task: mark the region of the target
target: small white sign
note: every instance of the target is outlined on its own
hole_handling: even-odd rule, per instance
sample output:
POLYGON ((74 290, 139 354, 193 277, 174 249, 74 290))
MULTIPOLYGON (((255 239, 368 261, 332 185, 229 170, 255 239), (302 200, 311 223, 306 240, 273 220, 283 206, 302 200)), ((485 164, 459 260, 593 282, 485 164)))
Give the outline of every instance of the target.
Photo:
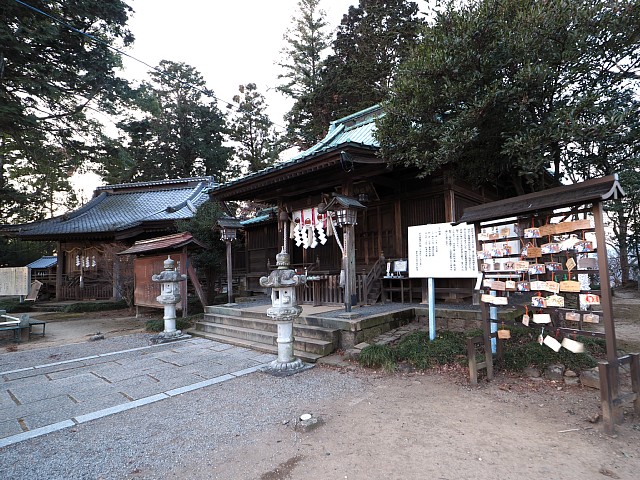
POLYGON ((475 226, 464 223, 455 226, 448 223, 434 224, 408 227, 408 247, 409 277, 418 278, 478 278, 475 226))

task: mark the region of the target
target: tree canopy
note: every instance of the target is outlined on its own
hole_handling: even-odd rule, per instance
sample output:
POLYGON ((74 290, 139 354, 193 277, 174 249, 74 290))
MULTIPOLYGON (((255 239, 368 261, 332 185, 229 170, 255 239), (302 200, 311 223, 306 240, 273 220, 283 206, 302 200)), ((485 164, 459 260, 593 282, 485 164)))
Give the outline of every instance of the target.
POLYGON ((290 111, 285 115, 289 143, 304 148, 308 148, 317 142, 322 136, 325 126, 319 126, 314 120, 320 106, 315 93, 318 86, 324 53, 330 45, 330 35, 326 30, 327 26, 326 13, 319 8, 320 0, 299 0, 297 16, 292 17, 293 27, 286 32, 284 39, 287 44, 282 53, 284 57, 278 64, 285 71, 278 76, 285 81, 276 89, 294 100, 294 104, 290 111))
POLYGON ((300 13, 296 19, 295 28, 286 38, 289 42, 288 55, 289 63, 281 64, 286 70, 282 76, 290 81, 279 89, 296 101, 287 116, 290 131, 299 145, 306 147, 313 145, 325 135, 330 122, 376 104, 386 98, 400 63, 408 57, 419 37, 420 28, 424 21, 419 17, 417 3, 404 0, 360 0, 357 6, 351 6, 339 25, 328 56, 317 63, 325 46, 324 15, 317 1, 304 0, 299 3, 300 13))
POLYGON ((132 43, 133 37, 126 26, 131 9, 123 0, 89 1, 91 0, 30 2, 35 7, 99 39, 95 41, 18 2, 3 2, 3 14, 0 20, 0 221, 28 221, 42 217, 66 200, 59 192, 70 192, 68 177, 96 154, 90 139, 102 128, 87 112, 92 109, 112 113, 120 99, 127 96, 127 82, 117 77, 115 71, 121 65, 120 56, 106 44, 123 46, 132 43))
POLYGON ((203 100, 203 94, 214 95, 206 89, 205 81, 199 72, 186 64, 162 60, 157 70, 149 72, 150 80, 142 83, 135 96, 135 108, 117 125, 125 134, 112 143, 103 172, 107 181, 116 183, 141 179, 187 178, 191 176, 210 175, 222 182, 233 149, 224 145, 227 129, 224 116, 213 101, 207 102, 203 100))
POLYGON ((259 92, 255 83, 238 86, 240 94, 234 95, 233 104, 228 106, 232 111, 232 117, 230 127, 231 132, 230 136, 233 141, 237 142, 236 153, 236 159, 239 163, 240 171, 250 173, 258 171, 274 163, 277 159, 284 146, 283 138, 275 129, 273 124, 266 112, 266 105, 264 96, 259 92))
POLYGON ((324 102, 324 128, 330 121, 372 106, 386 99, 399 66, 409 55, 417 43, 423 21, 418 15, 418 6, 416 2, 401 0, 360 0, 358 6, 351 6, 338 27, 335 40, 332 45, 333 53, 327 57, 322 70, 320 85, 316 93, 324 102))
POLYGON ((640 19, 640 6, 637 1, 585 0, 568 2, 564 0, 473 0, 462 4, 450 2, 434 14, 434 21, 425 28, 421 41, 411 58, 401 66, 378 131, 383 154, 390 162, 418 166, 425 175, 446 166, 474 183, 494 184, 499 189, 510 188, 517 193, 544 187, 544 174, 550 167, 558 180, 564 172, 577 172, 587 177, 599 170, 596 166, 608 144, 616 139, 619 145, 629 145, 631 132, 620 124, 620 119, 637 115, 640 19))

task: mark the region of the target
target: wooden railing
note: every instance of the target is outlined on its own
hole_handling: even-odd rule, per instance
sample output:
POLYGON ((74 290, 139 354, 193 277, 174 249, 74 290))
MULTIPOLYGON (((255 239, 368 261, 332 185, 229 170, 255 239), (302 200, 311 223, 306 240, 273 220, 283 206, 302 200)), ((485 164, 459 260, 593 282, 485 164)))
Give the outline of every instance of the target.
POLYGON ((85 281, 84 285, 80 289, 79 281, 79 277, 68 277, 65 283, 61 287, 61 298, 57 299, 60 301, 65 300, 87 300, 91 299, 100 300, 107 300, 113 298, 113 288, 111 284, 104 282, 85 281))
POLYGON ((361 278, 362 286, 362 292, 359 291, 359 300, 363 302, 368 302, 369 298, 368 298, 374 284, 379 281, 385 271, 386 267, 386 259, 382 253, 370 270, 361 278))
MULTIPOLYGON (((308 274, 311 280, 308 280, 306 285, 298 287, 297 294, 298 300, 301 304, 324 305, 340 305, 344 303, 344 287, 340 285, 340 274, 323 274, 314 272, 315 275, 308 274)), ((368 293, 375 279, 375 274, 369 273, 356 274, 356 291, 358 304, 362 304, 366 302, 368 293)), ((378 276, 384 271, 384 267, 374 267, 375 270, 379 271, 378 276)), ((384 261, 375 263, 377 264, 384 265, 384 261)))

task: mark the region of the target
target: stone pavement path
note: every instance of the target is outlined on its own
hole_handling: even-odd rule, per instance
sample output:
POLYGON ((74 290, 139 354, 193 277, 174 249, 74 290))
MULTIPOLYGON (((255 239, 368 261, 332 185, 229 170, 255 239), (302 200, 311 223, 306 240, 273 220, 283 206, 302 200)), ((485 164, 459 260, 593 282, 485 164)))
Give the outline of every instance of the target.
POLYGON ((199 338, 164 344, 114 351, 0 372, 0 447, 103 417, 182 394, 251 373, 277 357, 271 355, 199 338))

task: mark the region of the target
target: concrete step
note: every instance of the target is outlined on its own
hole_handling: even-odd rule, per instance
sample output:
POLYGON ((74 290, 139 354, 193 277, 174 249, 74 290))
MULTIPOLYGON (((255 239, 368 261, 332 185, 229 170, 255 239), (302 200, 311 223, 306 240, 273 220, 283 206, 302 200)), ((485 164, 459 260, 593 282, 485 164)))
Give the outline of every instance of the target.
MULTIPOLYGON (((232 345, 239 346, 266 353, 271 353, 277 356, 277 346, 253 342, 246 340, 213 333, 200 330, 191 329, 187 332, 189 334, 232 345)), ((294 348, 294 356, 308 363, 315 363, 318 359, 323 357, 324 355, 315 354, 310 352, 301 351, 294 348)))
MULTIPOLYGON (((195 331, 203 331, 227 337, 245 340, 252 343, 276 346, 277 332, 267 331, 257 329, 211 322, 203 321, 196 323, 195 331)), ((296 334, 294 328, 294 350, 299 350, 324 356, 333 352, 335 348, 335 342, 301 336, 296 334)))
MULTIPOLYGON (((219 314, 206 313, 204 316, 204 322, 247 328, 267 332, 277 332, 277 324, 271 319, 263 317, 260 318, 232 316, 219 314)), ((295 322, 294 327, 294 337, 300 337, 311 338, 330 342, 337 346, 339 340, 339 329, 332 329, 314 325, 299 324, 295 322)))

